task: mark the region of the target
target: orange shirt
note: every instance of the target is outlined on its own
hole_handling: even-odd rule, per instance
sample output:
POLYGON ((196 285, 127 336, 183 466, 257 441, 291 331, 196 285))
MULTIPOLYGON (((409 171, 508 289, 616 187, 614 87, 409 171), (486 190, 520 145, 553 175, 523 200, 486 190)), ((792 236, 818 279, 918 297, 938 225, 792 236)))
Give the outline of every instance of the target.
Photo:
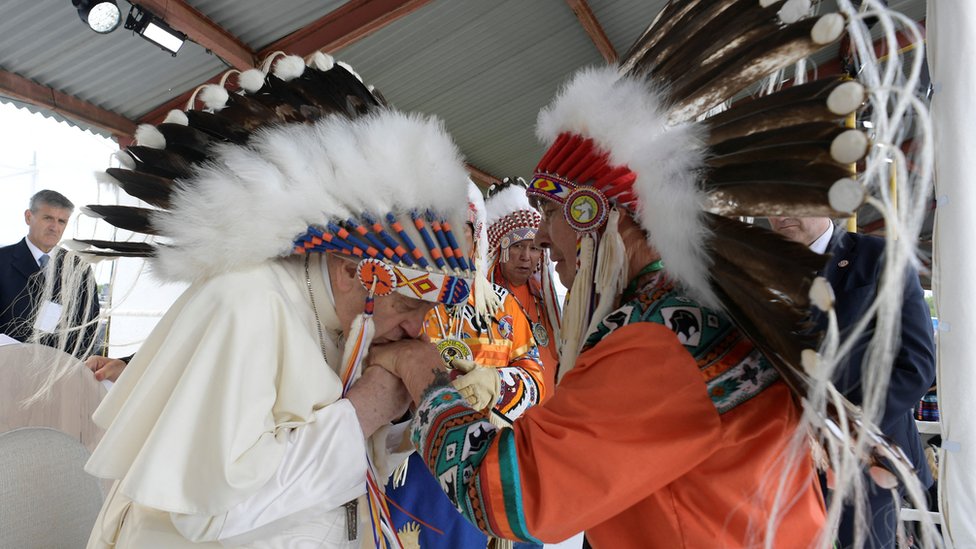
POLYGON ((538 404, 546 395, 547 389, 537 347, 532 336, 531 326, 518 304, 507 290, 497 285, 492 285, 503 305, 492 319, 486 324, 474 316, 473 297, 461 310, 450 313, 442 304, 429 311, 425 321, 425 331, 432 342, 437 343, 447 338, 452 338, 463 342, 471 351, 474 362, 499 369, 501 384, 501 394, 496 408, 510 419, 515 419, 531 406, 538 404))
MULTIPOLYGON (((677 295, 658 309, 668 323, 624 320, 640 307, 630 303, 605 319, 619 325, 583 351, 550 400, 527 411, 510 429, 495 429, 482 414, 464 406, 462 397, 448 386, 431 390, 420 404, 413 423, 413 439, 418 451, 458 510, 482 530, 499 537, 537 542, 556 542, 584 530, 595 548, 731 548, 761 546, 767 539, 772 547, 792 549, 814 546, 824 521, 823 501, 804 436, 788 468, 784 458, 793 440, 801 413, 789 391, 748 342, 724 318, 677 295), (785 478, 778 526, 770 534, 764 530, 773 512, 779 478, 785 478)), ((642 302, 657 306, 655 293, 642 294, 642 302)))
MULTIPOLYGON (((515 438, 526 526, 535 538, 546 541, 565 539, 584 529, 594 548, 713 548, 750 546, 751 527, 765 527, 772 506, 775 481, 780 477, 779 458, 789 444, 800 415, 787 387, 779 381, 740 406, 720 415, 711 401, 697 365, 667 327, 641 323, 619 328, 594 348, 582 354, 549 402, 528 412, 516 425, 515 438)), ((810 547, 816 540, 824 519, 823 502, 808 451, 803 451, 785 492, 796 498, 785 512, 773 546, 792 549, 810 547)))
POLYGON ((544 306, 540 298, 535 298, 530 292, 529 283, 508 288, 523 308, 530 323, 541 322, 546 331, 548 339, 547 345, 542 345, 537 341, 542 368, 543 383, 549 390, 547 394, 551 395, 556 385, 556 372, 558 367, 557 342, 547 314, 544 310, 539 310, 544 306))

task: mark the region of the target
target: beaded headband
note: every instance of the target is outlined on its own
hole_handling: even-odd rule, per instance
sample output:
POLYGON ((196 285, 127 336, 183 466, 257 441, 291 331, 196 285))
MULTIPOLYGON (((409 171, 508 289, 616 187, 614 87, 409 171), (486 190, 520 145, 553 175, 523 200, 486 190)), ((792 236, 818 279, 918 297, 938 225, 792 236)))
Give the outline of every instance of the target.
POLYGON ((294 253, 331 252, 362 259, 361 265, 373 263, 384 266, 382 270, 372 266, 369 270, 370 276, 361 278, 362 286, 379 296, 395 291, 407 297, 452 305, 464 302, 470 291, 469 281, 474 275, 474 266, 465 256, 448 221, 437 219, 429 213, 422 215, 415 213, 409 215, 410 221, 401 222, 390 212, 380 218, 364 214, 359 221, 351 218, 342 223, 329 222, 325 227, 309 226, 307 232, 295 239, 294 253), (384 290, 374 289, 377 281, 384 290), (411 227, 415 230, 412 237, 408 232, 411 227))

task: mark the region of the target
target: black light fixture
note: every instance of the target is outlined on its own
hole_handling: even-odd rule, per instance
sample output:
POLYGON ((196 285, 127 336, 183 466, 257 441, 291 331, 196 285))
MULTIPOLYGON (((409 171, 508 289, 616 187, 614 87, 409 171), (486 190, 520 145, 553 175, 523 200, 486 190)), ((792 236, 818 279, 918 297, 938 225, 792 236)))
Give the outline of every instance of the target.
POLYGON ((145 9, 137 5, 132 5, 124 27, 135 32, 147 40, 176 56, 186 39, 186 35, 172 28, 161 19, 145 9))
POLYGON ((72 0, 72 3, 77 10, 80 18, 95 32, 105 34, 114 31, 119 25, 121 21, 121 16, 119 8, 115 0, 72 0))

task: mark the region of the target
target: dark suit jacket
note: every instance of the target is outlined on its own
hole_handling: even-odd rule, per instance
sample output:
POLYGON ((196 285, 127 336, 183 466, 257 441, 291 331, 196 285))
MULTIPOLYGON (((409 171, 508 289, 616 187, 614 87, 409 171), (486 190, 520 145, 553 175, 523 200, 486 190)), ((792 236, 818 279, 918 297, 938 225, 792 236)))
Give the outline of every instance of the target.
MULTIPOLYGON (((33 334, 33 318, 38 305, 39 295, 43 288, 43 275, 37 274, 40 270, 27 245, 26 238, 17 243, 0 248, 0 332, 22 341, 28 341, 33 334)), ((78 298, 78 306, 73 315, 77 324, 96 317, 100 311, 96 292, 92 293, 85 309, 85 299, 78 298)), ((93 324, 84 330, 82 344, 77 354, 86 355, 97 333, 97 326, 93 324)), ((59 274, 54 289, 55 302, 61 302, 60 275, 65 254, 51 254, 55 261, 55 272, 59 274)), ((77 336, 70 336, 68 340, 68 350, 74 349, 77 336)), ((42 343, 53 346, 58 346, 54 338, 42 338, 42 343)), ((85 274, 86 278, 92 276, 90 269, 85 274)))
MULTIPOLYGON (((932 321, 916 271, 912 269, 907 273, 901 317, 901 342, 893 364, 884 413, 880 423, 881 430, 899 444, 913 461, 923 486, 928 486, 933 482, 924 455, 921 441, 914 421, 913 408, 935 381, 935 353, 932 321)), ((875 296, 883 261, 884 241, 880 238, 849 233, 836 227, 828 251, 833 256, 824 271, 824 276, 830 281, 836 296, 835 309, 842 334, 861 318, 875 296)), ((862 360, 874 326, 872 323, 846 361, 839 366, 835 385, 853 404, 862 404, 862 360)))

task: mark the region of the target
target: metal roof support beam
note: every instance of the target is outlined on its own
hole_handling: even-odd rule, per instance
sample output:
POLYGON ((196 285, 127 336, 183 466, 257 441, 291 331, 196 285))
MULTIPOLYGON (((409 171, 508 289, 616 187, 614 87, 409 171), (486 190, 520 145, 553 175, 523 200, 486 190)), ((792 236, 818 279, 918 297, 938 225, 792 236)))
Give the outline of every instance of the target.
POLYGON ((117 137, 125 138, 134 134, 136 127, 136 123, 116 113, 101 108, 75 97, 7 71, 0 70, 0 94, 54 111, 66 117, 88 125, 96 126, 110 132, 117 137))
POLYGON ((589 7, 587 0, 565 0, 567 4, 572 10, 583 28, 607 63, 612 65, 616 63, 618 58, 617 52, 607 36, 595 15, 589 7))
POLYGON ((233 67, 241 71, 255 67, 256 54, 239 39, 181 0, 138 0, 138 4, 162 19, 169 25, 187 35, 189 39, 207 49, 233 67))
POLYGON ((501 183, 500 179, 486 172, 470 163, 466 163, 465 166, 472 180, 478 186, 483 189, 486 189, 494 184, 501 183))
POLYGON ((330 53, 349 45, 428 4, 431 0, 351 0, 338 9, 297 31, 273 43, 261 51, 257 57, 262 58, 278 50, 304 56, 320 50, 330 53))

